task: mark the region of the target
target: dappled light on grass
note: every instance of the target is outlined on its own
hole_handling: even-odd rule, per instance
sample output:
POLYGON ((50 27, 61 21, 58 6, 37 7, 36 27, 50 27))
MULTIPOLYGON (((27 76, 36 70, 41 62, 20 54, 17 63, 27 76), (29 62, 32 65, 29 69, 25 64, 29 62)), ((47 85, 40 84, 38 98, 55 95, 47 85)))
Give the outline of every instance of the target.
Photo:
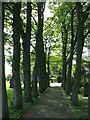
MULTIPOLYGON (((14 110, 12 107, 13 97, 13 88, 8 87, 10 86, 10 84, 8 80, 6 83, 7 94, 8 98, 8 105, 9 109, 10 119, 13 119, 19 117, 23 112, 27 111, 30 107, 35 101, 34 97, 30 103, 25 103, 24 100, 24 91, 22 91, 23 101, 23 108, 18 110, 14 110)), ((23 90, 24 86, 22 83, 22 88, 23 90)))
POLYGON ((69 102, 74 112, 75 116, 75 117, 81 119, 79 118, 86 119, 88 118, 88 97, 83 97, 83 94, 79 94, 78 97, 78 104, 80 105, 76 106, 73 106, 71 101, 71 97, 67 95, 66 95, 69 102))

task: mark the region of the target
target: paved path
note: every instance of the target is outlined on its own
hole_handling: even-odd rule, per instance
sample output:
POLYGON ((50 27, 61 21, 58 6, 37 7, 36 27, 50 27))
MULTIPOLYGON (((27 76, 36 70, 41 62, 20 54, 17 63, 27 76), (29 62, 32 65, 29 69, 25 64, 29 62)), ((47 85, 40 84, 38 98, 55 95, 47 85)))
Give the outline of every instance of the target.
POLYGON ((50 87, 45 93, 41 95, 40 100, 39 98, 35 104, 31 106, 30 110, 24 114, 23 114, 22 118, 25 118, 23 119, 28 118, 74 118, 73 112, 72 112, 70 107, 64 95, 63 95, 61 87, 56 85, 57 86, 51 85, 54 87, 50 87))

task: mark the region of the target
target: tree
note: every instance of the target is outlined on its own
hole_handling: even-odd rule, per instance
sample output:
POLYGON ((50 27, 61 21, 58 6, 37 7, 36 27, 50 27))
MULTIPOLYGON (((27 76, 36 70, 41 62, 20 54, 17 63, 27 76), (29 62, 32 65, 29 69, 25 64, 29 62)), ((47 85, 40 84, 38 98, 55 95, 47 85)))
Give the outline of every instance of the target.
POLYGON ((75 81, 73 86, 72 95, 72 104, 74 105, 78 105, 78 90, 80 85, 81 77, 81 62, 82 54, 84 43, 85 38, 84 37, 84 24, 87 18, 88 18, 89 10, 89 6, 87 6, 87 8, 83 13, 82 7, 83 7, 81 3, 79 2, 80 3, 76 3, 76 7, 77 15, 78 24, 77 39, 77 50, 76 65, 76 76, 75 81))
POLYGON ((31 31, 31 10, 32 12, 31 2, 28 2, 27 5, 27 23, 26 34, 26 38, 23 42, 24 54, 23 52, 24 56, 23 60, 24 68, 24 97, 25 101, 30 101, 31 99, 31 78, 30 74, 31 76, 30 71, 30 45, 31 31))
POLYGON ((64 33, 62 37, 63 37, 62 44, 63 42, 63 62, 62 73, 63 87, 65 91, 66 89, 66 67, 67 69, 66 60, 66 55, 67 41, 67 35, 68 29, 66 27, 65 22, 63 22, 63 28, 65 33, 65 37, 64 38, 64 33))
POLYGON ((4 15, 5 17, 4 8, 4 3, 2 3, 2 49, 3 53, 2 56, 3 60, 1 61, 3 61, 2 68, 2 119, 9 119, 9 115, 8 104, 7 96, 6 87, 5 72, 5 63, 4 50, 4 15))
MULTIPOLYGON (((23 62, 24 76, 24 98, 25 102, 28 102, 32 99, 31 94, 31 78, 30 63, 30 46, 31 32, 31 13, 32 9, 31 2, 28 2, 27 5, 27 20, 26 29, 26 33, 24 32, 23 27, 21 27, 21 34, 23 41, 23 62)), ((22 26, 24 25, 20 25, 22 26)))
POLYGON ((48 55, 48 59, 47 63, 48 67, 48 84, 47 82, 48 86, 49 88, 50 86, 50 76, 49 78, 50 72, 50 61, 49 63, 50 55, 50 46, 49 48, 48 55))
POLYGON ((46 72, 45 68, 46 70, 45 65, 45 61, 44 63, 45 59, 44 47, 43 38, 43 18, 44 4, 42 1, 41 3, 39 3, 37 4, 38 8, 38 30, 36 34, 36 59, 33 72, 33 92, 34 96, 37 96, 37 77, 38 75, 39 83, 39 92, 41 93, 45 90, 46 86, 45 88, 46 80, 46 74, 45 70, 46 72))
POLYGON ((62 43, 60 47, 62 48, 62 80, 63 82, 62 87, 63 85, 65 91, 66 87, 67 73, 67 65, 68 61, 67 63, 68 59, 69 49, 70 44, 69 43, 69 39, 71 35, 70 34, 70 14, 71 10, 70 7, 71 9, 71 4, 67 3, 58 3, 58 9, 56 4, 55 3, 54 12, 55 17, 54 21, 54 25, 55 23, 57 27, 56 30, 57 28, 57 34, 61 34, 60 38, 59 38, 61 42, 61 38, 62 39, 62 43))
POLYGON ((13 17, 13 40, 14 44, 13 59, 13 66, 12 64, 13 68, 13 105, 14 109, 18 109, 22 108, 22 92, 21 88, 20 75, 20 24, 18 24, 18 21, 20 23, 20 14, 21 4, 19 1, 18 3, 14 3, 15 5, 14 4, 13 17))
POLYGON ((77 37, 77 33, 74 41, 74 33, 73 22, 73 18, 75 9, 76 8, 72 9, 71 16, 71 44, 70 57, 67 59, 69 59, 68 62, 69 60, 68 65, 68 73, 66 85, 66 93, 69 94, 70 94, 71 90, 71 77, 72 63, 73 57, 75 44, 76 44, 77 37))
MULTIPOLYGON (((89 91, 88 104, 88 120, 90 119, 90 60, 89 62, 89 91)), ((89 45, 89 47, 90 47, 90 46, 89 45)), ((89 50, 90 50, 90 49, 89 48, 89 50)), ((90 56, 89 55, 89 57, 90 57, 90 56)))
MULTIPOLYGON (((12 65, 13 51, 13 40, 12 36, 13 32, 12 21, 13 23, 12 12, 14 10, 10 9, 12 8, 12 2, 11 4, 9 3, 4 3, 5 7, 5 13, 4 26, 5 32, 4 30, 5 34, 4 36, 5 36, 4 44, 5 50, 5 60, 9 65, 12 69, 12 65)), ((12 73, 12 72, 7 76, 6 77, 6 81, 8 79, 10 82, 10 88, 13 88, 12 73)))
POLYGON ((46 88, 46 75, 45 60, 44 46, 43 39, 43 15, 44 7, 44 3, 42 2, 43 3, 38 3, 38 28, 37 43, 37 50, 40 50, 38 51, 38 55, 40 59, 38 60, 41 60, 37 62, 39 62, 39 90, 42 94, 43 90, 47 89, 46 88), (39 49, 38 48, 39 46, 39 49))

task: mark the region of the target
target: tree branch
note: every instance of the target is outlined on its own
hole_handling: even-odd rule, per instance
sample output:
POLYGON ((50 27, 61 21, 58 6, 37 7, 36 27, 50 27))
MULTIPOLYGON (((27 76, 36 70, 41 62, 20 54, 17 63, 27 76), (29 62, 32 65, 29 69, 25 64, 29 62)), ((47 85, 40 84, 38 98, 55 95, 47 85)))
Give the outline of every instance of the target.
POLYGON ((10 6, 6 3, 5 4, 5 8, 11 12, 13 15, 13 11, 10 6))
POLYGON ((30 43, 30 44, 34 49, 36 52, 36 46, 35 48, 31 42, 30 43))
POLYGON ((34 52, 30 52, 30 53, 35 55, 35 53, 34 52))
POLYGON ((31 27, 32 27, 35 32, 36 30, 32 24, 31 27))
POLYGON ((53 16, 51 21, 48 26, 45 27, 43 31, 47 29, 51 24, 53 20, 53 18, 56 16, 53 16))
POLYGON ((86 13, 88 11, 90 11, 90 5, 88 5, 86 10, 83 12, 86 13))
POLYGON ((88 30, 88 31, 84 36, 84 40, 85 38, 90 32, 90 30, 88 30))
POLYGON ((44 31, 50 26, 52 21, 51 21, 48 26, 46 26, 44 30, 42 31, 44 31))
POLYGON ((33 19, 36 25, 37 27, 38 25, 38 24, 35 19, 34 16, 31 15, 31 16, 33 19))

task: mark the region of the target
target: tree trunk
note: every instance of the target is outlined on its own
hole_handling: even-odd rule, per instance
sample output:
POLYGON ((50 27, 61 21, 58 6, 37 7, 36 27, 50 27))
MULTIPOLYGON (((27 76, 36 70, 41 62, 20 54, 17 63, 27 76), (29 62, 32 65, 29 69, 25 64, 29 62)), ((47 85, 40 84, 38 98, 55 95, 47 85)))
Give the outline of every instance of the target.
MULTIPOLYGON (((66 88, 66 56, 63 56, 63 66, 62 75, 63 85, 64 91, 66 88)), ((64 52, 65 52, 65 51, 64 50, 64 52)), ((63 55, 64 55, 64 54, 63 53, 63 55)))
POLYGON ((84 43, 84 25, 82 21, 81 14, 81 3, 76 3, 77 17, 78 21, 78 25, 77 38, 77 51, 76 66, 76 76, 73 87, 72 94, 72 104, 74 105, 78 105, 78 92, 80 84, 81 78, 81 62, 82 54, 84 43))
POLYGON ((44 3, 43 2, 39 2, 38 5, 38 31, 36 35, 36 60, 33 72, 33 94, 37 94, 37 86, 36 88, 37 84, 36 86, 37 82, 37 76, 39 79, 39 92, 42 93, 46 88, 47 81, 46 80, 46 68, 45 55, 44 50, 43 35, 43 5, 44 3))
POLYGON ((31 6, 31 2, 28 2, 27 5, 27 23, 26 32, 26 36, 24 40, 23 38, 23 61, 24 75, 24 98, 25 102, 30 102, 31 98, 32 100, 31 93, 31 81, 30 66, 30 46, 31 32, 31 8, 32 10, 31 6))
POLYGON ((37 86, 37 76, 38 70, 38 66, 35 62, 33 73, 32 77, 33 85, 32 83, 33 92, 33 97, 35 97, 35 99, 38 95, 37 86))
MULTIPOLYGON (((49 71, 47 74, 46 69, 46 63, 48 67, 48 60, 46 62, 47 50, 47 45, 46 47, 47 43, 47 38, 45 41, 45 67, 46 79, 46 90, 48 86, 49 88, 49 76, 48 75, 49 71)), ((49 69, 50 68, 48 68, 48 69, 49 69)))
POLYGON ((32 78, 33 84, 32 86, 33 90, 33 97, 37 97, 38 96, 37 85, 37 79, 39 66, 40 62, 40 58, 39 53, 40 52, 39 49, 38 36, 38 31, 36 34, 36 58, 34 67, 33 72, 32 78))
POLYGON ((46 71, 46 52, 44 52, 44 62, 43 60, 44 64, 45 74, 45 89, 47 89, 48 85, 48 81, 46 71))
POLYGON ((9 115, 8 104, 7 97, 6 86, 5 73, 5 63, 4 50, 4 3, 2 3, 2 53, 3 51, 2 58, 3 58, 2 63, 3 61, 2 66, 2 119, 9 119, 9 115))
POLYGON ((39 47, 38 50, 37 55, 38 53, 39 59, 37 60, 39 63, 39 92, 41 93, 47 88, 45 87, 46 81, 46 76, 45 69, 45 65, 44 60, 45 62, 44 50, 43 35, 43 3, 38 3, 38 33, 37 37, 38 35, 37 40, 37 47, 39 47))
MULTIPOLYGON (((88 97, 88 120, 90 120, 90 61, 89 61, 89 97, 88 97)), ((90 46, 89 46, 90 47, 90 46)), ((90 49, 89 50, 90 50, 90 49)), ((90 56, 89 56, 90 57, 90 56)), ((89 58, 90 59, 90 58, 89 58)))
POLYGON ((14 44, 13 59, 13 105, 14 109, 18 109, 22 108, 22 92, 21 88, 20 75, 20 27, 18 23, 20 20, 20 15, 21 3, 15 3, 13 14, 13 38, 14 44))
POLYGON ((64 90, 66 90, 66 67, 67 69, 66 60, 66 53, 67 41, 67 31, 65 29, 65 38, 63 44, 63 61, 62 74, 63 86, 64 90))
POLYGON ((68 71, 68 75, 66 85, 66 93, 69 95, 71 91, 72 88, 70 87, 72 86, 71 81, 71 75, 72 67, 72 63, 74 51, 74 47, 76 43, 76 37, 74 42, 73 40, 73 36, 74 38, 73 31, 73 17, 74 13, 73 15, 74 10, 73 8, 71 16, 71 48, 69 60, 68 71))
MULTIPOLYGON (((50 52, 49 50, 48 57, 48 63, 47 61, 48 67, 48 87, 50 87, 50 82, 49 77, 50 71, 49 67, 50 65, 49 64, 50 52)), ((50 49, 50 48, 49 47, 49 49, 50 49)))
MULTIPOLYGON (((69 66, 68 66, 68 76, 67 76, 67 83, 66 83, 66 93, 67 95, 70 95, 70 92, 71 92, 71 70, 72 70, 72 59, 73 59, 73 56, 71 54, 69 59, 69 66)), ((71 53, 72 54, 72 53, 71 53)))
POLYGON ((69 60, 68 73, 67 82, 67 86, 66 90, 67 90, 66 92, 69 96, 71 91, 72 93, 72 86, 71 77, 72 65, 73 56, 74 52, 74 48, 77 40, 77 34, 76 37, 71 49, 71 52, 69 60))
POLYGON ((13 81, 11 77, 10 80, 10 88, 13 88, 13 81))

